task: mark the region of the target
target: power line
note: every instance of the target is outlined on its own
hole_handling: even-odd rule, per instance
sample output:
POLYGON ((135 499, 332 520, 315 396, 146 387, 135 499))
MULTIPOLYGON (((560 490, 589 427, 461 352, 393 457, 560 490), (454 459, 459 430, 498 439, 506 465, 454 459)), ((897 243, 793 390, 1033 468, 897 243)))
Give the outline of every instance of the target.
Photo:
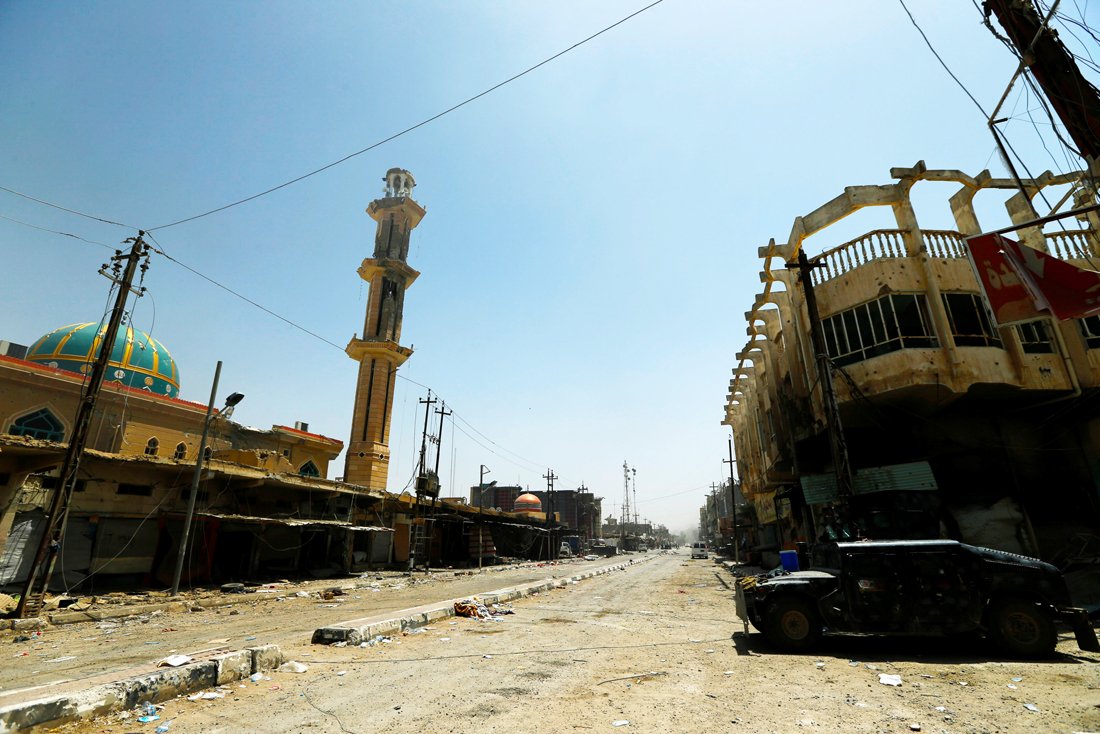
POLYGON ((989 116, 982 106, 961 81, 948 66, 933 46, 924 31, 917 22, 909 9, 906 5, 904 0, 897 0, 905 11, 914 27, 918 30, 925 43, 944 69, 977 107, 982 113, 987 120, 989 116))
POLYGON ((88 219, 129 229, 139 229, 131 225, 121 223, 92 215, 69 208, 41 199, 20 192, 0 185, 0 190, 56 209, 80 216, 88 219))
POLYGON ((3 215, 0 215, 0 219, 2 219, 34 229, 67 237, 76 239, 91 244, 103 247, 113 251, 117 249, 115 246, 100 242, 87 239, 74 234, 39 226, 3 215))
POLYGON ((148 232, 163 229, 196 220, 244 204, 309 178, 392 141, 451 113, 477 100, 555 60, 659 4, 665 0, 657 0, 595 33, 513 76, 426 119, 362 149, 307 173, 253 195, 213 209, 166 224, 151 228, 148 232))

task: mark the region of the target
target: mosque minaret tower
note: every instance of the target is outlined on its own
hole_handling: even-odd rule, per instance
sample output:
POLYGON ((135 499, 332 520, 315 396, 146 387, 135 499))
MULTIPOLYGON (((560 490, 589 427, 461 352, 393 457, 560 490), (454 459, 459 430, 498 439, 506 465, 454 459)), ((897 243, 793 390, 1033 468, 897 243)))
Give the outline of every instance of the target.
POLYGON ((395 383, 397 370, 412 353, 412 349, 399 345, 405 291, 420 274, 406 263, 411 233, 427 212, 411 196, 416 181, 410 172, 394 167, 386 172, 384 197, 371 202, 365 211, 377 223, 373 256, 362 261, 357 273, 370 284, 362 337, 354 337, 346 348, 347 354, 360 363, 355 398, 351 435, 347 450, 344 481, 374 489, 386 489, 390 451, 388 445, 395 383))

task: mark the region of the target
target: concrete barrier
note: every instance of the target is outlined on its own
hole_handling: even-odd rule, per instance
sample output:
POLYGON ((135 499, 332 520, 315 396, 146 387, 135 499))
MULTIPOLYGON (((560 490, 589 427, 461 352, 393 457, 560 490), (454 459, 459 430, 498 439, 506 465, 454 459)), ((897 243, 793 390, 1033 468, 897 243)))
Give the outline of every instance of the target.
POLYGON ((147 703, 155 703, 208 688, 248 678, 253 673, 276 668, 284 661, 278 645, 267 645, 222 654, 210 659, 174 668, 164 668, 73 692, 0 706, 0 734, 9 734, 47 723, 55 725, 131 708, 147 703))
MULTIPOLYGON (((378 636, 391 636, 407 630, 423 626, 433 621, 454 616, 454 603, 460 599, 453 599, 433 605, 428 605, 405 610, 395 617, 387 619, 367 619, 353 620, 316 629, 311 638, 311 643, 329 645, 340 642, 350 646, 359 645, 378 636)), ((625 569, 634 564, 659 557, 655 555, 639 559, 633 559, 592 571, 582 572, 569 577, 535 582, 519 587, 498 590, 476 595, 486 605, 504 603, 535 594, 545 592, 587 579, 625 569)))

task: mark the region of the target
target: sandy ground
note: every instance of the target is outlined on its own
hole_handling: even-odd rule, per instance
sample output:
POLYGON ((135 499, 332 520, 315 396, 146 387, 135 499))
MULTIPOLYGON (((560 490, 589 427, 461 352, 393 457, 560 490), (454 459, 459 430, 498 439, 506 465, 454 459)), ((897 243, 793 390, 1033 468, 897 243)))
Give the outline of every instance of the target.
MULTIPOLYGON (((1100 731, 1100 655, 1078 652, 1068 631, 1061 635, 1056 659, 1030 663, 992 658, 980 641, 963 648, 956 642, 831 638, 811 655, 777 654, 756 632, 739 638, 727 573, 711 561, 690 561, 682 550, 624 570, 514 603, 514 613, 499 621, 445 620, 422 632, 365 648, 288 645, 288 656, 309 666, 305 673, 273 673, 264 680, 224 687, 222 699, 191 701, 181 698, 164 703, 158 713, 173 734, 247 732, 584 732, 588 731, 693 732, 1063 732, 1100 731), (879 674, 900 675, 901 687, 880 683, 879 674)), ((158 724, 140 724, 131 718, 110 717, 63 728, 71 734, 149 732, 158 724)))

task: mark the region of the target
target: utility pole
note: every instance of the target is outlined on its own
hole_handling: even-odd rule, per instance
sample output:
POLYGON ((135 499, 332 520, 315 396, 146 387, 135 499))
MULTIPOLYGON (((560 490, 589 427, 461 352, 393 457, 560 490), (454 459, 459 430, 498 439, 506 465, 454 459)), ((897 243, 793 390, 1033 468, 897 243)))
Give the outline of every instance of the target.
POLYGON ((734 480, 734 461, 732 437, 729 440, 729 459, 723 462, 729 464, 730 480, 730 489, 733 525, 734 557, 734 562, 740 564, 739 549, 739 542, 738 533, 739 529, 737 515, 736 491, 734 480))
POLYGON ((149 266, 148 247, 143 240, 144 231, 139 231, 138 236, 124 241, 131 244, 130 252, 125 255, 118 249, 110 260, 113 264, 109 273, 107 263, 98 271, 119 287, 106 328, 98 345, 98 353, 80 399, 72 431, 60 470, 60 482, 52 497, 46 515, 45 527, 15 613, 16 618, 35 616, 40 611, 51 573, 64 536, 64 528, 77 478, 80 461, 86 445, 92 416, 108 367, 115 340, 124 317, 128 295, 132 292, 139 297, 144 294, 144 288, 133 289, 133 281, 140 262, 142 279, 149 266))
POLYGON ((623 465, 624 477, 624 501, 621 510, 620 537, 619 552, 625 552, 626 523, 630 513, 629 468, 627 463, 624 459, 623 465))
POLYGON ((787 268, 799 270, 799 279, 802 285, 810 322, 811 342, 815 357, 818 381, 822 388, 823 404, 839 498, 844 505, 848 506, 852 493, 852 476, 832 374, 831 364, 826 348, 812 280, 813 267, 822 267, 819 263, 811 264, 803 249, 799 248, 797 264, 788 263, 787 268))
MULTIPOLYGON (((417 547, 424 545, 424 530, 421 509, 422 495, 431 494, 433 487, 432 479, 435 478, 434 486, 436 494, 438 490, 438 482, 437 475, 431 475, 428 471, 426 465, 426 454, 428 435, 428 424, 431 408, 437 401, 433 399, 430 388, 426 399, 418 399, 419 404, 425 405, 425 414, 419 462, 419 470, 416 482, 416 490, 413 522, 411 526, 410 548, 408 564, 408 571, 413 572, 419 559, 417 555, 417 547)), ((427 555, 422 548, 422 554, 427 555)))
POLYGON ((547 508, 546 518, 547 516, 548 539, 550 547, 548 554, 548 560, 555 560, 557 556, 557 549, 554 543, 554 483, 557 478, 552 469, 548 469, 547 474, 542 476, 547 480, 548 487, 547 508))
POLYGON ((638 512, 636 490, 636 468, 631 468, 632 476, 633 498, 634 520, 634 532, 637 537, 638 533, 638 512))
POLYGON ((983 5, 987 24, 991 14, 995 15, 1024 64, 1034 77, 1088 165, 1092 176, 1100 173, 1097 168, 1100 163, 1100 93, 1082 74, 1075 60, 1050 27, 1039 17, 1031 0, 984 0, 983 5))
POLYGON ((718 491, 719 485, 713 482, 710 486, 713 510, 712 538, 714 539, 714 548, 717 549, 719 545, 718 541, 720 538, 720 515, 718 501, 718 491))

